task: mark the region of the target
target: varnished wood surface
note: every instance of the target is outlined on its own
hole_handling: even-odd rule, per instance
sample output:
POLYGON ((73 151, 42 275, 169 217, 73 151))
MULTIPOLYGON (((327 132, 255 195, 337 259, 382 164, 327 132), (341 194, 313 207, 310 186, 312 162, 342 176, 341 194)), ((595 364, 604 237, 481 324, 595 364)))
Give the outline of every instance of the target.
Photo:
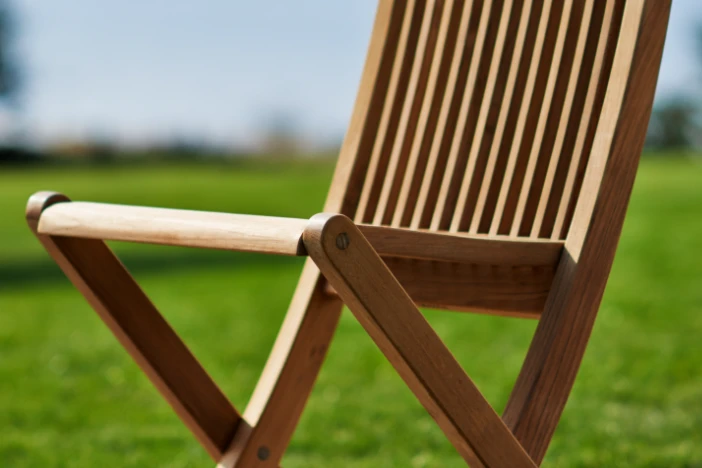
POLYGON ((459 453, 474 466, 507 467, 535 467, 527 454, 426 321, 407 294, 350 219, 341 215, 319 215, 312 218, 302 238, 311 257, 419 400, 437 422, 459 453), (344 236, 347 242, 339 248, 338 236, 344 236))
MULTIPOLYGON (((144 207, 84 202, 55 203, 45 210, 38 222, 38 234, 118 241, 127 241, 158 244, 290 255, 307 255, 300 239, 309 220, 144 207)), ((362 225, 360 229, 382 256, 414 258, 442 261, 515 266, 556 266, 563 245, 562 242, 491 236, 453 235, 433 232, 362 225)))
POLYGON ((670 0, 630 1, 624 6, 621 29, 627 34, 620 34, 612 68, 612 75, 583 185, 571 228, 554 282, 553 290, 547 302, 525 361, 504 413, 505 420, 535 461, 541 462, 568 398, 594 323, 614 257, 645 137, 658 75, 670 6, 670 0))
MULTIPOLYGON (((132 278, 125 268, 102 241, 43 235, 35 232, 38 238, 69 279, 83 295, 120 342, 216 462, 221 458, 236 430, 244 430, 249 426, 234 408, 132 278)), ((68 204, 66 196, 44 191, 31 197, 27 209, 27 218, 31 228, 35 231, 43 209, 53 204, 68 204)))
POLYGON ((598 309, 615 252, 649 119, 671 0, 380 0, 359 92, 324 210, 332 215, 308 220, 71 202, 59 195, 44 194, 30 200, 27 220, 37 236, 221 467, 277 467, 304 407, 338 321, 343 298, 466 460, 476 466, 532 466, 541 462, 571 390, 598 309), (286 319, 243 419, 221 394, 101 240, 105 239, 289 255, 311 255, 327 278, 308 260, 286 319), (541 319, 501 423, 416 310, 416 305, 541 319), (327 227, 341 225, 353 243, 340 250, 327 227), (171 355, 184 362, 182 369, 166 362, 171 355), (154 329, 151 334, 135 326, 136 322, 154 329))
POLYGON ((505 267, 449 262, 436 262, 432 261, 384 257, 383 260, 416 303, 421 306, 463 312, 475 312, 516 317, 535 318, 539 317, 550 292, 555 272, 555 267, 505 267))
POLYGON ((253 427, 251 431, 239 431, 217 467, 224 468, 242 467, 271 468, 278 466, 289 443, 324 360, 342 310, 342 301, 325 293, 324 289, 325 281, 312 261, 308 259, 277 338, 263 371, 244 413, 244 417, 253 427), (264 448, 268 457, 262 460, 258 452, 264 448))
POLYGON ((247 251, 287 255, 299 255, 304 253, 300 240, 307 220, 170 209, 83 202, 56 203, 44 211, 38 224, 38 233, 43 234, 121 241, 142 242, 167 245, 247 251))

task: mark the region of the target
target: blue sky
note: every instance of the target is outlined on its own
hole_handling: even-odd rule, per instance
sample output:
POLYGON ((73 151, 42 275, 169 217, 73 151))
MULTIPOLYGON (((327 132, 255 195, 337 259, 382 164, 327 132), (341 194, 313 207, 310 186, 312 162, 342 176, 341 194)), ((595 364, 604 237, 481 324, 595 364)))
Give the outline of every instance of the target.
MULTIPOLYGON (((19 48, 24 59, 27 77, 21 122, 32 138, 43 142, 61 137, 81 138, 91 135, 105 135, 136 141, 186 135, 224 144, 252 142, 272 115, 294 118, 297 128, 310 138, 329 141, 341 139, 350 114, 372 24, 377 0, 11 0, 21 20, 19 48)), ((693 26, 702 20, 702 0, 674 0, 659 88, 659 96, 695 87, 696 70, 693 26)))

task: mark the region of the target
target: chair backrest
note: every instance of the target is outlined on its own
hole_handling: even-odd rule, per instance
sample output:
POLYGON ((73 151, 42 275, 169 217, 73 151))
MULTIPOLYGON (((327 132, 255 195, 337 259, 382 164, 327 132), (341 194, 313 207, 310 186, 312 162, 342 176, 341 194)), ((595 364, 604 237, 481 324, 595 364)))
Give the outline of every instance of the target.
MULTIPOLYGON (((635 98, 642 113, 629 127, 631 148, 627 150, 636 167, 649 116, 658 67, 639 84, 630 80, 637 48, 648 33, 641 30, 657 0, 380 0, 366 65, 351 123, 343 146, 326 209, 341 212, 361 223, 496 236, 567 239, 572 230, 588 230, 594 195, 581 188, 589 176, 588 191, 600 191, 603 169, 617 144, 612 140, 622 126, 621 112, 632 86, 642 88, 635 98), (586 213, 574 216, 580 203, 586 213)), ((652 35, 651 51, 661 48, 667 22, 664 18, 662 34, 652 35)), ((631 187, 622 187, 627 201, 631 187)))

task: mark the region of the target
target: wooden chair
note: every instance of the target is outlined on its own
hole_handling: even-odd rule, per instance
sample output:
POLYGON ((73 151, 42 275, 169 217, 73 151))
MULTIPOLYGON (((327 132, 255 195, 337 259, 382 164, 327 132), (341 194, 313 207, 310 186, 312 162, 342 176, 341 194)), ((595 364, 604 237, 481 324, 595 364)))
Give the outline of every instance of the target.
POLYGON ((381 0, 356 105, 323 213, 307 220, 72 202, 60 194, 42 192, 30 197, 26 217, 38 238, 221 467, 278 466, 312 388, 345 303, 468 463, 475 466, 510 467, 540 465, 568 398, 593 325, 614 256, 649 119, 670 8, 670 0, 381 0), (309 256, 288 313, 251 400, 242 416, 227 400, 102 240, 111 240, 309 256), (539 319, 537 330, 502 419, 492 409, 417 309, 417 305, 539 319))

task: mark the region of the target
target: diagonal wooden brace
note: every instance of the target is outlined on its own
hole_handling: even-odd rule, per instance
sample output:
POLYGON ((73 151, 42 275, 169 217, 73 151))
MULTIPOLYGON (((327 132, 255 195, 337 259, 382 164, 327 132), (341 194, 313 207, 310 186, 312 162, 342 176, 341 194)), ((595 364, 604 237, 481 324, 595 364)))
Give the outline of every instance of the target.
POLYGON ((498 467, 532 467, 536 466, 511 432, 492 408, 424 318, 411 299, 354 223, 343 215, 320 214, 313 217, 303 235, 303 240, 308 253, 378 346, 466 461, 473 466, 498 467))
MULTIPOLYGON (((169 211, 161 218, 154 216, 158 210, 129 207, 123 213, 115 213, 120 207, 98 205, 84 213, 92 204, 70 202, 69 197, 53 192, 40 192, 31 197, 27 206, 27 218, 30 228, 63 271, 84 296, 211 456, 223 468, 246 467, 277 467, 288 445, 323 362, 343 307, 339 298, 324 293, 326 282, 311 259, 306 265, 294 297, 265 368, 242 418, 160 314, 125 268, 101 239, 130 231, 122 229, 127 222, 127 215, 133 217, 146 211, 140 227, 157 236, 172 234, 172 217, 169 211), (54 204, 48 224, 43 212, 54 204), (121 215, 124 222, 113 224, 121 215), (103 216, 111 209, 111 217, 103 216)), ((236 224, 229 223, 219 237, 202 244, 199 236, 179 238, 181 242, 196 247, 212 247, 212 242, 228 242, 238 249, 300 256, 297 246, 306 221, 243 216, 257 221, 258 236, 236 232, 236 224), (294 229, 277 229, 281 223, 294 229), (289 233, 298 229, 300 224, 298 238, 289 233)), ((178 213, 182 216, 200 216, 195 212, 178 213)), ((220 216, 235 219, 236 215, 215 215, 220 216)), ((184 236, 181 222, 179 235, 184 236)))
POLYGON ((41 192, 31 197, 27 209, 28 223, 40 241, 71 281, 84 296, 106 324, 215 461, 220 460, 236 431, 246 432, 248 425, 239 414, 143 292, 122 264, 102 241, 87 239, 42 235, 37 232, 37 224, 42 211, 52 204, 69 201, 64 195, 51 192, 41 192))

